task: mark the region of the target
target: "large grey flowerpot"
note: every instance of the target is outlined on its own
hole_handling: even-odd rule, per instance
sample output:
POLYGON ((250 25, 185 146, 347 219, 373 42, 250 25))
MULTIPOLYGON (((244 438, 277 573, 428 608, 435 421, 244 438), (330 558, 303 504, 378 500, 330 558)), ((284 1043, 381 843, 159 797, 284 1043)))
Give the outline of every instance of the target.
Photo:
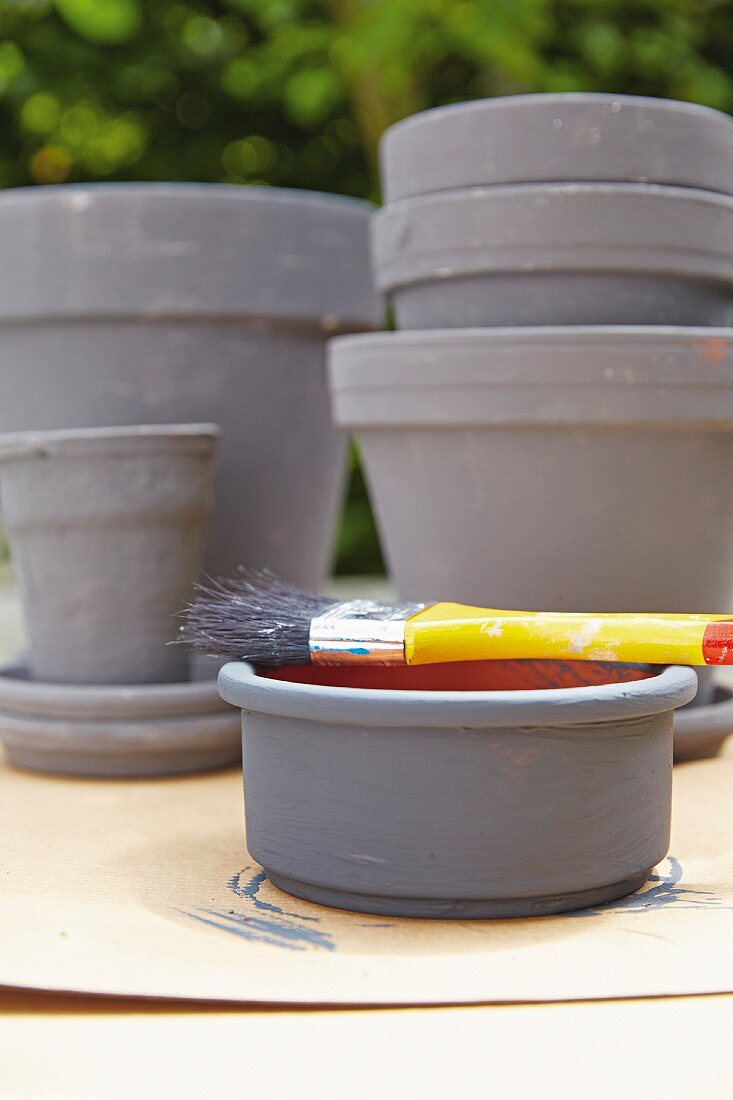
POLYGON ((214 682, 104 686, 77 686, 42 683, 30 678, 26 661, 17 658, 0 666, 0 738, 10 763, 20 768, 50 773, 101 778, 133 778, 179 774, 232 766, 242 759, 239 714, 220 699, 214 682))
POLYGON ((693 104, 639 96, 619 96, 603 93, 571 93, 504 97, 462 103, 423 112, 403 120, 386 131, 381 144, 381 171, 385 200, 389 202, 419 194, 455 188, 513 183, 581 181, 658 183, 700 188, 733 194, 733 120, 721 112, 693 104))
POLYGON ((381 305, 371 285, 368 258, 369 204, 334 196, 260 188, 195 185, 122 184, 9 190, 0 195, 0 431, 209 420, 221 426, 215 509, 205 565, 210 574, 230 573, 239 563, 266 564, 301 584, 317 585, 328 564, 343 480, 344 441, 331 422, 327 398, 324 343, 330 333, 376 327, 381 319, 381 305))
POLYGON ((381 334, 335 340, 331 352, 331 379, 335 418, 359 438, 386 556, 400 596, 406 599, 445 599, 510 609, 727 613, 733 597, 733 331, 700 329, 548 328, 381 334))
POLYGON ((212 508, 216 428, 206 424, 10 434, 0 437, 0 493, 13 564, 21 588, 29 640, 29 666, 33 677, 41 681, 83 684, 171 683, 188 677, 188 655, 185 647, 168 644, 178 636, 177 615, 189 600, 200 571, 206 524, 212 508))
POLYGON ((693 189, 632 184, 537 184, 448 191, 395 202, 376 214, 373 225, 373 263, 378 286, 392 296, 399 328, 411 329, 475 326, 587 324, 608 325, 727 325, 733 323, 733 197, 693 189))
MULTIPOLYGON (((534 662, 488 662, 471 666, 436 666, 420 669, 297 669, 272 679, 241 663, 227 664, 219 675, 220 692, 227 701, 242 708, 247 846, 276 887, 311 901, 367 912, 416 917, 503 917, 541 915, 599 904, 638 889, 668 849, 670 819, 673 709, 692 698, 696 685, 694 671, 675 667, 643 680, 605 683, 603 668, 584 668, 574 682, 587 686, 537 689, 532 669, 523 677, 516 667, 534 662)), ((567 684, 567 665, 558 681, 567 684)))

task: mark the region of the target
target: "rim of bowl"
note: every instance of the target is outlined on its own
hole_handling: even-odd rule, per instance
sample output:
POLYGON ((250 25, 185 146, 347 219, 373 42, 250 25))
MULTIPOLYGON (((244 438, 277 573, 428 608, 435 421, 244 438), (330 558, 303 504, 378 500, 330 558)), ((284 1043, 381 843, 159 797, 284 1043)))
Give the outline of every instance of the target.
POLYGON ((487 728, 536 725, 548 727, 593 723, 612 723, 670 711, 690 701, 697 692, 697 675, 691 667, 671 666, 645 679, 627 682, 570 688, 499 691, 433 691, 350 688, 297 683, 269 678, 244 662, 230 662, 219 671, 218 684, 221 698, 245 711, 285 717, 307 719, 333 724, 356 721, 379 727, 402 727, 416 725, 428 728, 487 728))

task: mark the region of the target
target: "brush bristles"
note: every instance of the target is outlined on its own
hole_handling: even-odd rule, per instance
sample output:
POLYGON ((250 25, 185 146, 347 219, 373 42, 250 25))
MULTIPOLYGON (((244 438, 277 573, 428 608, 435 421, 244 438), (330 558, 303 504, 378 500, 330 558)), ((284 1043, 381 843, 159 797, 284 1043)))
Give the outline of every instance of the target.
POLYGON ((310 663, 309 635, 311 620, 339 601, 304 591, 284 582, 267 570, 241 568, 237 578, 211 580, 196 586, 197 598, 184 612, 185 622, 180 631, 181 640, 190 644, 196 651, 221 659, 244 660, 256 665, 272 667, 310 663))

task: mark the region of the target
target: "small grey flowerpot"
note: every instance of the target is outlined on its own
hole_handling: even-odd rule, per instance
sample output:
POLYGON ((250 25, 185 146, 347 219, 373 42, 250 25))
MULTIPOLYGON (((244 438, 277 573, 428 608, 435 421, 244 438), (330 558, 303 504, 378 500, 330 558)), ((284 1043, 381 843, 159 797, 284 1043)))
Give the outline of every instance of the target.
POLYGON ((381 145, 381 170, 385 201, 390 202, 415 195, 463 187, 536 182, 631 182, 669 184, 733 193, 733 120, 721 112, 689 103, 637 96, 617 96, 604 93, 572 93, 502 97, 457 104, 420 113, 397 123, 385 132, 381 145))
POLYGON ((231 574, 238 564, 268 565, 299 584, 317 586, 329 564, 345 469, 345 443, 329 416, 325 368, 325 342, 330 334, 378 327, 383 309, 371 283, 368 255, 369 204, 335 196, 257 187, 169 184, 118 184, 9 190, 0 194, 0 362, 0 431, 62 429, 88 426, 209 421, 221 426, 216 495, 205 565, 209 574, 231 574))
POLYGON ((181 425, 13 434, 0 437, 0 495, 13 564, 21 589, 29 639, 29 666, 33 677, 41 681, 80 684, 114 684, 167 683, 188 678, 188 655, 185 647, 167 644, 177 637, 179 621, 176 617, 191 596, 193 584, 199 576, 206 524, 212 508, 214 463, 217 429, 210 425, 181 425))
MULTIPOLYGON (((222 697, 242 710, 248 848, 275 886, 311 901, 359 911, 400 916, 455 919, 544 915, 600 904, 638 889, 668 850, 671 792, 673 709, 692 699, 697 684, 693 670, 673 667, 648 678, 608 684, 608 671, 598 666, 584 668, 574 681, 585 686, 535 689, 534 662, 488 662, 467 666, 436 666, 419 669, 296 669, 271 679, 242 663, 227 664, 218 676, 222 697), (529 666, 524 688, 516 666, 529 666)), ((566 664, 559 682, 568 683, 566 664)))
POLYGON ((450 600, 506 609, 727 613, 733 597, 733 330, 575 328, 398 333, 342 338, 331 345, 331 381, 336 420, 358 437, 387 560, 401 599, 450 600))
POLYGON ((392 296, 399 328, 412 329, 518 325, 728 325, 733 323, 733 198, 699 190, 634 184, 545 184, 448 191, 393 203, 376 214, 373 223, 373 263, 378 286, 392 296))
POLYGON ((159 685, 77 686, 40 683, 31 679, 25 660, 19 659, 0 665, 0 735, 9 763, 25 769, 57 774, 104 778, 132 778, 180 774, 231 766, 241 760, 241 740, 239 714, 220 699, 214 681, 159 685))

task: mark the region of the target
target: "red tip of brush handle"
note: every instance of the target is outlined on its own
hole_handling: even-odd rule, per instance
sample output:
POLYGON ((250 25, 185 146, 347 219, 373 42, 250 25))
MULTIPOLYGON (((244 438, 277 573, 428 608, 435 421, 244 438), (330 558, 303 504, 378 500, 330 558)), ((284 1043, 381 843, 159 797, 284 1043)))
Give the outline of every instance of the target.
POLYGON ((733 620, 721 620, 710 623, 705 627, 702 644, 702 653, 706 665, 733 665, 733 620))

